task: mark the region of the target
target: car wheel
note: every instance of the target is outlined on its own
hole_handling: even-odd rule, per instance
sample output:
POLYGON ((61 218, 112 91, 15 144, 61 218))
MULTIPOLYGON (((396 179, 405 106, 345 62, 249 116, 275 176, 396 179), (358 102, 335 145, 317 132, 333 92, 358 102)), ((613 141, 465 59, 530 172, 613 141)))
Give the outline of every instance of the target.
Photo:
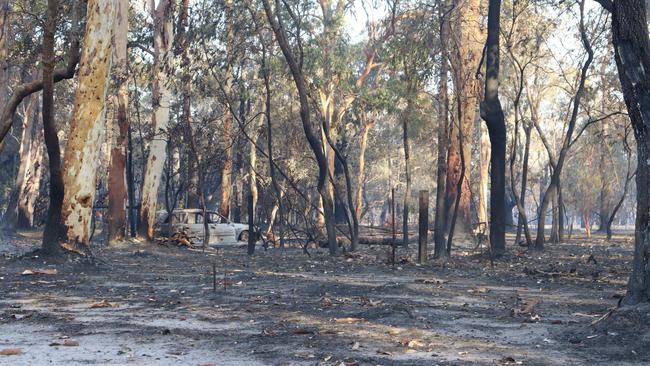
POLYGON ((249 235, 249 231, 245 230, 246 231, 242 231, 239 236, 239 241, 249 242, 248 241, 249 235))

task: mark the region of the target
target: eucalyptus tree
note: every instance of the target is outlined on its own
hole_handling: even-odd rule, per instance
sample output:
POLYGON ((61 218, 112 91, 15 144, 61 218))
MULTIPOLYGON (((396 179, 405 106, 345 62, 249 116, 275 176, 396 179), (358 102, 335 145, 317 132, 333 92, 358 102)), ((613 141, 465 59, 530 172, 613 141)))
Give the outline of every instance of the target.
POLYGON ((169 81, 169 74, 171 69, 173 37, 173 15, 174 3, 170 0, 161 0, 156 8, 152 2, 151 12, 154 19, 154 58, 152 72, 152 89, 153 105, 152 124, 154 136, 151 142, 144 175, 138 232, 139 237, 151 239, 154 235, 154 224, 158 192, 166 158, 166 139, 160 136, 161 132, 166 131, 169 124, 170 107, 172 90, 169 81))
POLYGON ((451 127, 449 141, 445 204, 447 205, 445 217, 449 220, 453 213, 457 195, 460 200, 458 204, 458 232, 469 233, 472 225, 471 214, 471 204, 470 175, 463 172, 462 165, 471 166, 471 146, 469 142, 473 133, 481 85, 475 75, 480 63, 485 37, 481 25, 481 0, 452 0, 453 7, 449 14, 451 30, 450 64, 454 88, 454 95, 457 106, 454 121, 451 127), (461 150, 461 140, 465 140, 461 150))
POLYGON ((501 0, 489 0, 487 31, 487 38, 485 48, 486 69, 485 82, 485 95, 481 107, 481 116, 486 122, 489 133, 491 148, 490 161, 491 169, 490 176, 491 180, 490 199, 490 246, 492 255, 497 255, 505 250, 505 174, 506 152, 506 134, 505 119, 499 99, 499 92, 500 24, 501 0))
POLYGON ((64 248, 83 253, 89 253, 91 224, 97 177, 96 161, 105 129, 105 101, 109 84, 112 61, 112 47, 113 28, 117 6, 117 0, 106 1, 90 0, 87 7, 87 14, 80 65, 79 81, 75 96, 75 103, 63 163, 64 195, 62 205, 62 223, 65 228, 61 234, 64 248))
POLYGON ((276 36, 277 41, 287 62, 294 80, 299 97, 300 103, 300 116, 305 134, 311 149, 315 156, 319 171, 318 180, 318 190, 323 203, 323 209, 325 221, 328 246, 331 255, 336 255, 338 251, 335 228, 333 217, 333 202, 329 194, 325 185, 328 175, 328 163, 327 158, 322 148, 322 142, 315 133, 311 124, 310 110, 307 87, 302 67, 302 52, 297 56, 291 48, 284 24, 283 6, 279 0, 275 0, 275 12, 268 0, 263 0, 264 9, 268 20, 276 36))
MULTIPOLYGON (((128 56, 127 49, 129 22, 129 0, 117 0, 115 26, 113 39, 113 53, 112 84, 117 93, 113 103, 116 107, 116 122, 112 130, 115 137, 115 142, 111 149, 111 158, 108 176, 108 237, 109 243, 122 241, 125 237, 127 205, 126 173, 127 163, 126 158, 129 126, 128 115, 128 69, 127 60, 128 56)), ((134 212, 130 209, 129 216, 134 212)))
POLYGON ((650 301, 650 190, 650 138, 647 133, 650 129, 650 75, 646 70, 650 70, 650 40, 647 29, 647 10, 645 2, 641 0, 597 0, 611 15, 612 40, 614 48, 614 57, 618 69, 623 95, 634 130, 637 146, 637 171, 636 178, 637 192, 636 203, 635 246, 634 257, 626 296, 623 301, 626 305, 650 301))

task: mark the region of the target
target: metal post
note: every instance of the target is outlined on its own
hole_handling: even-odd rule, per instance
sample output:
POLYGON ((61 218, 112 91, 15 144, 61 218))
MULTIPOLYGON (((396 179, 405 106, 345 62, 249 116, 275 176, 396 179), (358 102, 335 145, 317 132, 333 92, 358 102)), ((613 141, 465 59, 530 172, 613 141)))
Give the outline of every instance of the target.
POLYGON ((426 190, 421 190, 419 193, 419 230, 418 263, 422 264, 427 262, 428 258, 428 250, 427 246, 428 238, 428 220, 429 192, 426 190))

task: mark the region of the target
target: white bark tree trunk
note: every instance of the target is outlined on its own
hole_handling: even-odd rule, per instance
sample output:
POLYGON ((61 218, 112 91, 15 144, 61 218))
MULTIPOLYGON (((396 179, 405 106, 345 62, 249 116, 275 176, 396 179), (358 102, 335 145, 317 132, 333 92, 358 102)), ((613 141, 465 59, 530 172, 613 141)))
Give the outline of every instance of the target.
POLYGON ((40 147, 37 140, 40 133, 39 125, 37 120, 38 114, 35 113, 38 102, 38 96, 30 96, 23 109, 22 116, 22 132, 19 151, 19 159, 20 163, 16 178, 14 189, 11 194, 6 212, 4 216, 2 225, 8 230, 14 230, 31 226, 31 221, 27 224, 19 225, 20 207, 24 200, 25 189, 32 176, 40 165, 40 159, 38 159, 38 151, 37 147, 40 147))
POLYGON ((172 15, 173 3, 169 0, 161 0, 154 12, 154 55, 153 78, 153 113, 152 124, 155 135, 150 145, 150 149, 146 166, 142 194, 140 222, 138 233, 140 237, 151 239, 154 233, 154 224, 158 191, 166 157, 167 140, 165 135, 169 120, 171 90, 168 84, 168 73, 171 66, 173 35, 173 22, 172 15))
POLYGON ((22 228, 30 228, 34 226, 34 214, 35 204, 40 192, 39 188, 43 173, 43 157, 44 151, 43 146, 42 121, 40 112, 41 110, 38 104, 38 97, 36 97, 36 112, 34 113, 32 125, 32 137, 30 147, 29 157, 30 164, 29 164, 22 184, 20 188, 17 217, 17 227, 22 228))
POLYGON ((479 182, 478 222, 479 221, 477 229, 481 234, 487 234, 488 228, 488 189, 489 171, 491 148, 487 127, 485 123, 480 123, 480 159, 479 182))
POLYGON ((115 20, 116 0, 89 0, 87 8, 87 20, 80 63, 79 77, 68 142, 65 150, 63 167, 64 195, 61 220, 64 226, 64 247, 71 250, 83 252, 88 251, 93 203, 96 189, 97 160, 105 126, 105 102, 112 63, 112 47, 113 25, 115 20))

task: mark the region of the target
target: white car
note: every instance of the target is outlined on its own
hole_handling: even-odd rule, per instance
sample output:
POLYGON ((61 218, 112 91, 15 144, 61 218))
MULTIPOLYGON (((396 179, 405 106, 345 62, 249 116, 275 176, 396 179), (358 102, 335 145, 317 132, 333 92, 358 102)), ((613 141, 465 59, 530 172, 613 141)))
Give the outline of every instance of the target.
MULTIPOLYGON (((238 244, 238 241, 247 242, 250 234, 255 235, 256 241, 260 238, 260 229, 254 226, 251 230, 248 224, 234 223, 216 212, 212 211, 207 211, 210 240, 208 245, 212 246, 217 245, 229 245, 238 244)), ((189 234, 200 242, 202 242, 204 235, 204 230, 203 211, 200 209, 181 209, 172 211, 171 218, 172 232, 177 232, 185 229, 189 234)), ((156 229, 163 232, 170 223, 170 218, 166 210, 161 210, 156 212, 156 229)))

